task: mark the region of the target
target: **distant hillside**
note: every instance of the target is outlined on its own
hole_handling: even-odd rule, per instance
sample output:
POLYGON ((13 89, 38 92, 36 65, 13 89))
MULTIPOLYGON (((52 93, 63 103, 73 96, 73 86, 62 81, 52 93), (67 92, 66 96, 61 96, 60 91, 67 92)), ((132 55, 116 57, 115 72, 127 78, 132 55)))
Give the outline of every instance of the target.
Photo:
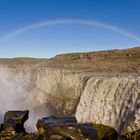
POLYGON ((17 65, 26 65, 35 64, 37 66, 50 67, 54 68, 67 69, 71 69, 79 71, 92 72, 104 72, 123 73, 133 73, 140 74, 140 47, 135 47, 137 48, 133 48, 122 50, 116 50, 98 51, 94 52, 78 53, 74 53, 64 54, 58 55, 53 58, 49 59, 26 58, 22 58, 4 59, 0 59, 0 64, 5 64, 10 66, 17 65))

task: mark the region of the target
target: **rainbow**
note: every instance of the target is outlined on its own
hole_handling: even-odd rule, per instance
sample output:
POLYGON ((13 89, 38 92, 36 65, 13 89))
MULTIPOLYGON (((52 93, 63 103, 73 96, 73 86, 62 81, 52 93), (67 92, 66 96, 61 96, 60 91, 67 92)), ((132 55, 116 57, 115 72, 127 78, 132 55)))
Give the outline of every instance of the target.
POLYGON ((1 42, 13 37, 25 32, 39 28, 40 28, 51 25, 66 24, 78 24, 83 25, 94 26, 103 28, 111 31, 116 32, 133 39, 136 41, 140 42, 140 36, 136 35, 133 33, 117 27, 115 26, 114 26, 100 22, 96 21, 79 20, 71 19, 67 19, 63 20, 57 20, 45 21, 37 23, 32 24, 21 28, 15 30, 4 35, 0 37, 0 42, 1 42))

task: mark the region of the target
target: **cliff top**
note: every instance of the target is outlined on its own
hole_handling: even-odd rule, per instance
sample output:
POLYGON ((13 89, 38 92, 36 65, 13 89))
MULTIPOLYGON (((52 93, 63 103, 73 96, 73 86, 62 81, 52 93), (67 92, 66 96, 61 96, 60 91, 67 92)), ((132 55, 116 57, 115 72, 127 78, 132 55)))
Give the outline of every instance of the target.
POLYGON ((78 53, 73 53, 58 55, 53 58, 48 59, 26 58, 17 58, 7 59, 9 58, 0 59, 0 65, 11 66, 9 67, 16 66, 23 66, 25 65, 31 67, 31 66, 44 67, 57 68, 61 69, 76 70, 88 72, 103 72, 128 73, 133 73, 140 74, 140 47, 136 47, 138 48, 133 48, 122 50, 116 50, 98 51, 94 52, 78 53))

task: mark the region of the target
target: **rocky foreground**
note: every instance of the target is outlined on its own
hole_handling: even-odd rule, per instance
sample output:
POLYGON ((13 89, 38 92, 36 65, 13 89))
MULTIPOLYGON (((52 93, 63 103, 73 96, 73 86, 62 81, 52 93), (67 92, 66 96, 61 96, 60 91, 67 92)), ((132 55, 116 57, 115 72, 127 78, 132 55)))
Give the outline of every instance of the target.
POLYGON ((140 136, 140 130, 132 133, 127 134, 123 136, 120 136, 113 128, 106 126, 94 124, 83 124, 77 123, 77 121, 75 117, 58 117, 52 116, 44 118, 38 120, 36 125, 38 130, 37 132, 32 133, 28 133, 25 131, 24 124, 27 119, 28 119, 29 112, 30 111, 27 110, 23 111, 9 111, 5 113, 4 120, 3 124, 1 125, 0 132, 0 140, 118 140, 139 140, 140 136))
POLYGON ((18 58, 8 59, 0 59, 0 102, 2 107, 0 109, 0 118, 2 118, 1 114, 5 114, 5 110, 17 109, 18 110, 28 108, 30 111, 30 115, 34 123, 31 123, 29 118, 28 125, 32 129, 40 117, 44 116, 53 116, 64 117, 75 116, 78 122, 83 124, 87 123, 98 124, 115 128, 115 129, 119 135, 124 135, 128 133, 132 133, 138 131, 140 128, 140 47, 123 50, 117 50, 83 53, 67 54, 59 55, 53 58, 49 59, 18 58))

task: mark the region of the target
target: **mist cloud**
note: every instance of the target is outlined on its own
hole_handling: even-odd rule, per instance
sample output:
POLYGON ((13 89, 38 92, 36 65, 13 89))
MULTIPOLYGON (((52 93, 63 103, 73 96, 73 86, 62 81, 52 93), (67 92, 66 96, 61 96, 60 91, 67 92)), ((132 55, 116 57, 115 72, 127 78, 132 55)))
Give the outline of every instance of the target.
POLYGON ((21 76, 20 73, 18 75, 14 76, 12 72, 10 72, 6 69, 0 69, 0 123, 4 122, 3 121, 4 113, 9 110, 23 110, 28 109, 30 112, 29 116, 29 120, 27 121, 26 126, 27 131, 33 131, 35 130, 35 126, 38 119, 46 116, 49 115, 49 111, 48 111, 46 106, 45 105, 46 100, 45 99, 45 94, 35 87, 33 86, 32 88, 32 85, 28 76, 21 76))

